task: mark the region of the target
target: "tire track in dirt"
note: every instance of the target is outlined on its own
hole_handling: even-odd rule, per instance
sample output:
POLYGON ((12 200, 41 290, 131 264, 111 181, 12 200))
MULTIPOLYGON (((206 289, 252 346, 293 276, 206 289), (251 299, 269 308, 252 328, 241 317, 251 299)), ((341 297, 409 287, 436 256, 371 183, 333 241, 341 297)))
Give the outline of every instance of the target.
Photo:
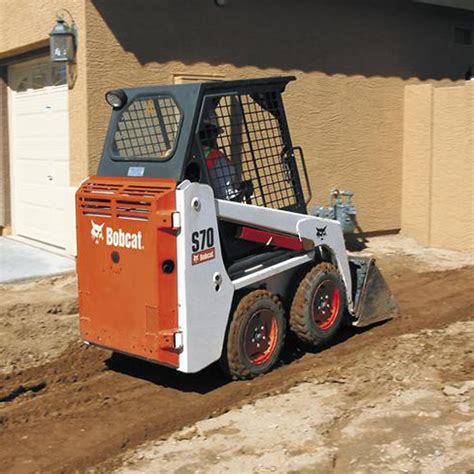
POLYGON ((350 328, 341 333, 338 343, 322 352, 306 353, 290 344, 286 351, 282 367, 265 376, 249 382, 228 382, 214 366, 196 375, 186 375, 139 361, 111 359, 109 353, 78 344, 72 344, 63 356, 43 366, 0 376, 0 399, 11 400, 0 403, 0 455, 4 472, 58 472, 81 470, 118 455, 125 449, 151 439, 159 438, 199 420, 216 415, 260 397, 286 390, 306 378, 335 379, 341 366, 352 367, 363 374, 365 359, 374 357, 390 359, 390 337, 426 328, 441 328, 453 322, 472 318, 474 278, 472 267, 449 272, 420 274, 410 271, 397 272, 392 269, 388 272, 390 285, 401 306, 401 318, 363 331, 350 328))

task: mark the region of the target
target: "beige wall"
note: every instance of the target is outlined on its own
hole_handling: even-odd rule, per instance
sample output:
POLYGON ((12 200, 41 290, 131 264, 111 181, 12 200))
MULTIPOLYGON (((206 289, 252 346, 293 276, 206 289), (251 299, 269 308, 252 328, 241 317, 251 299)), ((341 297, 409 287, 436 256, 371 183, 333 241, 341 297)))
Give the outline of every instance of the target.
POLYGON ((397 230, 401 225, 401 202, 404 88, 409 83, 444 81, 463 77, 472 59, 472 49, 453 44, 452 27, 472 23, 470 13, 401 1, 327 1, 247 0, 231 1, 226 8, 217 8, 212 1, 161 0, 157 2, 142 0, 115 2, 104 0, 90 0, 86 2, 88 70, 90 172, 94 172, 100 157, 109 111, 103 99, 106 89, 172 82, 174 74, 219 74, 228 79, 288 74, 295 74, 299 80, 289 85, 285 98, 294 143, 303 145, 314 189, 314 201, 326 202, 329 191, 335 187, 352 189, 356 194, 355 200, 359 213, 359 223, 364 231, 397 230))
POLYGON ((402 212, 401 216, 402 232, 406 235, 415 238, 424 245, 429 245, 430 239, 431 217, 432 147, 432 105, 433 85, 420 85, 406 86, 405 94, 404 137, 403 160, 402 199, 402 212))
POLYGON ((62 6, 71 10, 79 29, 79 47, 77 65, 73 72, 77 77, 70 90, 71 179, 73 186, 88 174, 96 172, 110 111, 103 98, 106 91, 112 88, 172 82, 176 74, 215 74, 229 79, 294 74, 299 80, 290 84, 285 99, 294 143, 303 145, 314 188, 314 200, 325 204, 329 190, 335 187, 355 190, 360 224, 364 231, 394 230, 401 227, 401 211, 404 91, 406 85, 422 81, 448 83, 463 76, 472 59, 473 48, 453 44, 453 26, 470 26, 474 18, 471 13, 414 3, 408 0, 303 1, 273 0, 232 0, 226 8, 217 8, 212 0, 121 0, 0 0, 0 59, 47 43, 48 34, 54 23, 54 12, 62 6))
POLYGON ((6 75, 5 68, 0 68, 0 235, 2 235, 3 229, 10 223, 10 202, 9 163, 8 124, 7 105, 7 87, 5 79, 6 75))
POLYGON ((406 103, 403 170, 402 233, 416 239, 425 245, 468 252, 474 252, 474 125, 474 82, 470 81, 455 87, 435 87, 431 85, 407 86, 405 95, 406 103))
POLYGON ((87 117, 87 93, 86 89, 87 77, 86 47, 87 30, 85 22, 85 7, 84 0, 0 0, 0 59, 13 58, 19 54, 34 50, 36 48, 48 45, 49 34, 55 23, 56 12, 62 8, 66 8, 71 12, 79 31, 77 64, 70 67, 69 101, 70 149, 71 184, 76 185, 87 173, 88 154, 87 145, 88 132, 87 117))

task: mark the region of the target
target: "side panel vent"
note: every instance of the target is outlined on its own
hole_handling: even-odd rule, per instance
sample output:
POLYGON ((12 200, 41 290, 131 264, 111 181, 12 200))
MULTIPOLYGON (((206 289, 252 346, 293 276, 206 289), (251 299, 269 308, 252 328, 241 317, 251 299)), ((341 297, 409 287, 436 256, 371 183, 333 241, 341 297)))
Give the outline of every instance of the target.
POLYGON ((153 180, 145 179, 136 180, 132 183, 126 181, 115 183, 109 181, 110 178, 94 177, 82 185, 77 194, 79 208, 83 215, 109 217, 115 217, 121 219, 128 219, 144 221, 149 220, 156 199, 175 188, 175 181, 167 180, 161 180, 157 182, 153 180))
POLYGON ((142 220, 148 220, 148 216, 150 212, 151 202, 143 201, 139 201, 125 200, 118 199, 116 202, 116 213, 117 217, 122 218, 142 220))
POLYGON ((122 194, 126 194, 132 196, 149 196, 153 197, 161 194, 169 190, 167 188, 156 186, 145 186, 129 185, 122 190, 122 194))
POLYGON ((111 199, 99 198, 95 198, 79 197, 79 204, 83 214, 86 215, 96 216, 111 217, 112 213, 112 203, 111 199))

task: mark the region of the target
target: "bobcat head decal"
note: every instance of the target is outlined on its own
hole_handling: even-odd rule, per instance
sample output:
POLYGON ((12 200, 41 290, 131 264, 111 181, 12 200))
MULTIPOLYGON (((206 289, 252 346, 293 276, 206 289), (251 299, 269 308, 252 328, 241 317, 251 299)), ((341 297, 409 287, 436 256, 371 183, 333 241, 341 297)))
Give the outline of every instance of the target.
POLYGON ((316 233, 317 237, 322 238, 326 236, 326 232, 327 226, 320 228, 316 227, 316 233))
POLYGON ((100 225, 93 222, 95 221, 91 221, 92 226, 91 231, 91 237, 93 241, 97 244, 98 244, 100 240, 103 240, 103 235, 102 231, 104 226, 104 222, 100 225))

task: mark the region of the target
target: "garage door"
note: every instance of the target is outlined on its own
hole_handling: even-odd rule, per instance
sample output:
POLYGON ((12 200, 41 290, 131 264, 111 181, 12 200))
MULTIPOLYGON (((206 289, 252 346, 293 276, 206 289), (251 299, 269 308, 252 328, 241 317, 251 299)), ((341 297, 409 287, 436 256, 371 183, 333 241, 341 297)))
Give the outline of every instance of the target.
POLYGON ((12 225, 13 233, 64 248, 67 236, 67 230, 64 225, 69 183, 68 93, 66 67, 60 63, 55 64, 45 60, 11 66, 9 70, 10 104, 10 137, 12 208, 12 225))

